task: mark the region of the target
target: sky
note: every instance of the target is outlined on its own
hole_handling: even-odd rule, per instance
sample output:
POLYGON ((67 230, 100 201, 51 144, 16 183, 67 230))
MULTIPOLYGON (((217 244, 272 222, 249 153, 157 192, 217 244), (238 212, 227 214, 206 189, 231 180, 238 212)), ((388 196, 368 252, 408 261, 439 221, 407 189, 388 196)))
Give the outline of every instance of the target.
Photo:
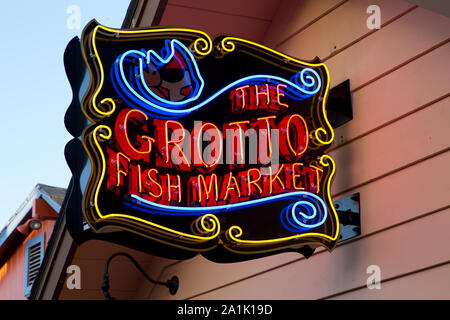
POLYGON ((71 138, 64 125, 64 115, 72 99, 72 92, 64 70, 63 56, 66 45, 75 36, 80 37, 83 28, 93 17, 101 24, 109 27, 120 28, 124 19, 130 0, 42 0, 36 1, 6 1, 0 3, 0 23, 2 30, 0 41, 0 181, 0 231, 38 183, 67 188, 71 178, 71 174, 64 157, 64 147, 71 138), (78 19, 80 23, 79 29, 77 23, 78 19))

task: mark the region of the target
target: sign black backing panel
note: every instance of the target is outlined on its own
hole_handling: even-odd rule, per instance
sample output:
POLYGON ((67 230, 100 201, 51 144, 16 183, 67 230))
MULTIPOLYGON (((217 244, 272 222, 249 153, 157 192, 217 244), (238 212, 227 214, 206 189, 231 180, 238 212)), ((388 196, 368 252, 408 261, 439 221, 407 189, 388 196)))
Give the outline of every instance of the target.
POLYGON ((89 73, 81 77, 68 70, 69 79, 76 77, 85 79, 71 82, 75 97, 67 113, 66 126, 75 138, 66 146, 66 157, 73 173, 76 186, 70 192, 68 222, 72 234, 79 242, 91 238, 101 238, 165 257, 184 259, 200 253, 212 261, 227 262, 247 260, 285 251, 297 251, 307 256, 319 245, 333 250, 339 235, 339 221, 330 198, 330 185, 335 173, 334 161, 325 152, 335 136, 324 110, 329 87, 329 78, 326 66, 318 61, 304 62, 245 39, 223 36, 212 39, 201 31, 178 28, 159 28, 128 30, 109 29, 91 21, 84 29, 81 41, 81 51, 89 73), (86 126, 83 131, 71 129, 71 122, 86 126), (80 104, 78 99, 80 90, 84 95, 80 104), (84 117, 76 110, 81 107, 84 117))

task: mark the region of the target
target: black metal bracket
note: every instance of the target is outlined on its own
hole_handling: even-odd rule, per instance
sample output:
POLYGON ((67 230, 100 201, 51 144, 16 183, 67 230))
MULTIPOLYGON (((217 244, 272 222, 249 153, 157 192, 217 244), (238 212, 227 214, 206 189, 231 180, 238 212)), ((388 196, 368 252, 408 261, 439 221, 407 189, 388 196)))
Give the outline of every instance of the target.
POLYGON ((150 277, 148 275, 133 257, 127 253, 123 252, 118 252, 109 257, 106 263, 105 267, 104 276, 104 280, 101 286, 105 299, 106 300, 116 300, 110 295, 109 290, 110 286, 109 285, 109 264, 115 257, 119 256, 123 256, 128 258, 136 267, 147 280, 152 283, 158 285, 163 285, 167 287, 172 295, 175 295, 178 289, 179 285, 179 280, 177 276, 174 276, 170 279, 165 282, 154 280, 150 277))
POLYGON ((353 119, 352 101, 351 97, 350 84, 350 80, 347 80, 334 87, 330 89, 326 105, 327 118, 334 129, 340 126, 353 119))
POLYGON ((340 224, 340 235, 339 242, 345 241, 360 235, 361 233, 360 201, 360 193, 356 193, 349 196, 345 197, 338 200, 334 202, 334 205, 339 218, 340 224))

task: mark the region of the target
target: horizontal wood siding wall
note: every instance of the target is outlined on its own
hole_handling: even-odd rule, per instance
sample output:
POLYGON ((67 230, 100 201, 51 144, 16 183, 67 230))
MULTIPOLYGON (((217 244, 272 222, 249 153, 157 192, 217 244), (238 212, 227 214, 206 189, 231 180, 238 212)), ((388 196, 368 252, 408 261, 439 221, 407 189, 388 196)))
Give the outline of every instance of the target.
POLYGON ((254 1, 231 0, 223 1, 199 0, 194 1, 190 0, 169 0, 160 23, 161 26, 171 26, 184 27, 202 30, 212 37, 222 34, 226 34, 248 38, 257 41, 261 41, 270 25, 275 11, 278 6, 278 2, 273 0, 258 0, 258 4, 256 7, 254 1))
POLYGON ((165 288, 156 287, 138 292, 137 298, 150 299, 286 299, 433 298, 450 298, 450 283, 441 279, 450 279, 450 251, 445 247, 450 241, 448 229, 450 225, 450 72, 450 19, 401 0, 339 0, 303 1, 286 0, 282 2, 264 38, 266 44, 290 55, 305 59, 311 59, 318 55, 329 67, 332 87, 350 78, 353 103, 354 119, 336 130, 336 139, 329 151, 337 163, 337 174, 332 191, 335 198, 356 192, 361 193, 362 233, 360 237, 339 244, 332 254, 320 248, 309 260, 291 253, 235 264, 219 264, 208 261, 201 256, 163 266, 159 279, 164 280, 176 274, 180 280, 180 287, 176 296, 170 296, 165 288), (366 8, 373 3, 381 7, 382 29, 370 31, 366 26, 367 15, 366 8), (371 264, 381 267, 381 290, 367 290, 367 269, 371 264))

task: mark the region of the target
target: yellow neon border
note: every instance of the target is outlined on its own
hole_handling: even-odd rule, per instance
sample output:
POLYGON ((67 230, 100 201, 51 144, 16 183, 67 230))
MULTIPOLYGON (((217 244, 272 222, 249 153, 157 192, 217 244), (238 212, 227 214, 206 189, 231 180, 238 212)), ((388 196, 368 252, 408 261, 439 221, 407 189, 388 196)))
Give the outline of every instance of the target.
MULTIPOLYGON (((202 237, 184 233, 132 216, 118 213, 114 213, 103 215, 98 208, 98 195, 105 175, 106 161, 102 150, 97 139, 97 134, 98 130, 103 129, 107 130, 107 135, 99 133, 99 137, 107 140, 112 137, 112 132, 110 128, 104 125, 99 125, 94 130, 92 134, 95 144, 100 153, 102 163, 100 180, 94 194, 94 206, 98 216, 102 219, 106 219, 112 217, 118 217, 135 220, 140 222, 186 238, 203 242, 211 240, 217 237, 220 233, 220 224, 216 216, 209 214, 202 216, 200 221, 203 228, 206 232, 213 232, 217 225, 217 229, 216 233, 208 237, 202 237), (205 224, 205 218, 210 218, 213 224, 213 228, 208 228, 205 224)), ((340 231, 340 227, 338 217, 331 200, 330 192, 331 186, 331 182, 335 173, 335 161, 328 155, 323 155, 320 159, 320 164, 324 167, 331 166, 323 161, 327 158, 331 163, 332 172, 327 175, 326 187, 328 204, 333 212, 337 226, 335 235, 332 237, 322 233, 307 233, 281 238, 265 240, 241 240, 237 238, 242 234, 242 229, 237 226, 230 227, 226 232, 226 236, 237 243, 251 246, 272 244, 310 237, 317 237, 327 239, 331 241, 335 241, 339 235, 340 231), (238 230, 239 234, 235 236, 232 233, 233 230, 238 230)), ((225 243, 224 246, 228 249, 225 243)), ((277 248, 272 250, 279 250, 277 248)))
POLYGON ((329 140, 325 141, 320 138, 319 133, 320 132, 327 134, 326 130, 322 128, 317 128, 314 132, 314 137, 320 144, 324 145, 331 144, 334 139, 334 131, 326 116, 326 112, 325 108, 329 90, 330 83, 330 79, 329 72, 327 66, 323 63, 313 63, 305 62, 282 53, 278 51, 272 49, 260 44, 248 40, 235 37, 226 37, 221 40, 221 48, 227 52, 231 52, 235 50, 235 45, 232 41, 240 42, 248 44, 251 46, 258 47, 264 50, 272 53, 278 56, 300 64, 306 65, 314 67, 319 67, 323 66, 326 72, 327 76, 327 82, 325 92, 322 103, 322 115, 329 129, 331 134, 331 138, 329 140), (231 48, 227 48, 228 45, 231 48))
MULTIPOLYGON (((105 116, 113 114, 116 108, 114 101, 110 98, 103 99, 100 103, 110 102, 112 106, 111 110, 104 112, 99 109, 96 104, 96 99, 103 86, 104 78, 104 71, 95 42, 96 35, 99 28, 114 33, 133 34, 154 33, 167 31, 196 33, 201 35, 205 38, 199 38, 195 40, 193 46, 197 54, 202 55, 208 55, 212 50, 212 43, 210 38, 206 33, 197 30, 182 28, 172 28, 137 30, 125 30, 113 29, 97 25, 92 34, 92 45, 100 70, 100 83, 95 91, 93 95, 92 102, 94 109, 98 114, 105 116), (198 48, 199 42, 203 42, 203 49, 198 48)), ((96 146, 101 153, 102 169, 100 180, 95 191, 94 200, 94 204, 97 214, 101 219, 105 219, 109 217, 116 217, 135 220, 148 225, 159 228, 170 233, 174 233, 186 238, 203 242, 216 238, 220 233, 220 224, 216 216, 209 214, 204 215, 201 219, 201 224, 204 228, 206 232, 211 231, 217 226, 217 231, 214 235, 207 237, 201 237, 184 233, 135 217, 118 213, 102 215, 98 207, 98 194, 105 175, 105 158, 97 139, 97 131, 102 128, 108 131, 108 135, 100 134, 100 138, 109 139, 112 134, 110 127, 100 125, 94 129, 93 136, 96 146), (204 222, 207 217, 212 219, 213 227, 208 229, 204 222)), ((339 220, 332 204, 330 193, 330 185, 335 172, 335 164, 332 158, 327 155, 323 155, 319 162, 324 166, 330 166, 322 161, 326 158, 332 162, 332 171, 327 178, 328 205, 332 210, 337 224, 336 233, 334 237, 319 233, 310 233, 282 238, 265 240, 241 240, 237 238, 242 234, 242 229, 237 226, 230 227, 227 231, 227 235, 234 241, 240 244, 255 245, 277 243, 308 237, 318 237, 327 239, 331 241, 335 241, 339 234, 339 220), (232 231, 238 229, 239 235, 233 236, 232 231)), ((242 42, 265 50, 273 53, 278 56, 285 58, 298 63, 315 67, 323 66, 327 75, 327 82, 324 97, 322 103, 322 115, 331 132, 331 140, 325 141, 320 138, 318 132, 323 132, 327 135, 326 129, 320 128, 314 130, 314 134, 317 141, 322 144, 330 144, 334 138, 334 132, 326 116, 325 106, 330 84, 328 67, 323 63, 315 64, 301 61, 269 48, 254 42, 234 37, 227 37, 221 40, 222 46, 225 51, 230 52, 234 50, 235 46, 231 41, 233 40, 242 42), (227 42, 231 45, 231 49, 226 48, 227 42)), ((157 239, 163 242, 163 239, 157 239)))
MULTIPOLYGON (((327 178, 327 185, 326 187, 328 200, 328 204, 332 211, 335 217, 337 225, 336 232, 334 236, 332 237, 322 233, 308 233, 292 236, 281 238, 265 240, 241 240, 236 237, 242 236, 242 229, 238 226, 233 226, 229 228, 226 232, 226 236, 230 238, 235 242, 241 245, 244 244, 250 245, 273 244, 281 242, 286 242, 292 240, 308 237, 318 237, 327 239, 334 242, 338 238, 340 231, 339 219, 332 203, 331 196, 330 197, 331 182, 334 176, 335 172, 335 163, 333 159, 328 155, 323 155, 320 159, 321 165, 325 167, 330 166, 330 164, 325 163, 324 160, 327 159, 332 163, 331 167, 332 171, 327 178), (238 233, 235 237, 232 233, 233 230, 238 230, 238 233)), ((277 248, 273 250, 279 250, 277 248)))
MULTIPOLYGON (((227 52, 231 52, 235 50, 235 45, 232 41, 240 42, 248 44, 251 46, 257 47, 272 53, 275 55, 294 62, 314 67, 318 67, 323 66, 327 75, 327 81, 324 96, 322 102, 322 116, 326 123, 331 133, 331 138, 327 141, 322 140, 319 135, 319 132, 327 133, 325 129, 321 128, 317 128, 314 132, 315 139, 322 145, 330 144, 334 139, 334 131, 326 116, 326 109, 325 111, 327 97, 329 92, 330 80, 329 72, 327 66, 323 63, 311 63, 302 61, 252 41, 235 37, 226 37, 221 40, 221 48, 227 52)), ((262 240, 241 240, 237 238, 242 234, 242 228, 235 226, 230 227, 226 232, 227 237, 239 244, 255 245, 275 243, 293 240, 306 237, 318 237, 325 238, 331 241, 336 241, 339 235, 340 231, 339 219, 332 203, 330 192, 331 182, 335 173, 335 161, 328 155, 323 155, 320 159, 320 164, 323 166, 330 166, 322 161, 326 158, 330 160, 332 164, 332 172, 328 175, 327 180, 328 205, 333 212, 337 226, 335 235, 331 237, 325 234, 317 233, 310 233, 276 239, 262 240), (238 234, 234 237, 232 233, 233 230, 238 230, 238 234)))

